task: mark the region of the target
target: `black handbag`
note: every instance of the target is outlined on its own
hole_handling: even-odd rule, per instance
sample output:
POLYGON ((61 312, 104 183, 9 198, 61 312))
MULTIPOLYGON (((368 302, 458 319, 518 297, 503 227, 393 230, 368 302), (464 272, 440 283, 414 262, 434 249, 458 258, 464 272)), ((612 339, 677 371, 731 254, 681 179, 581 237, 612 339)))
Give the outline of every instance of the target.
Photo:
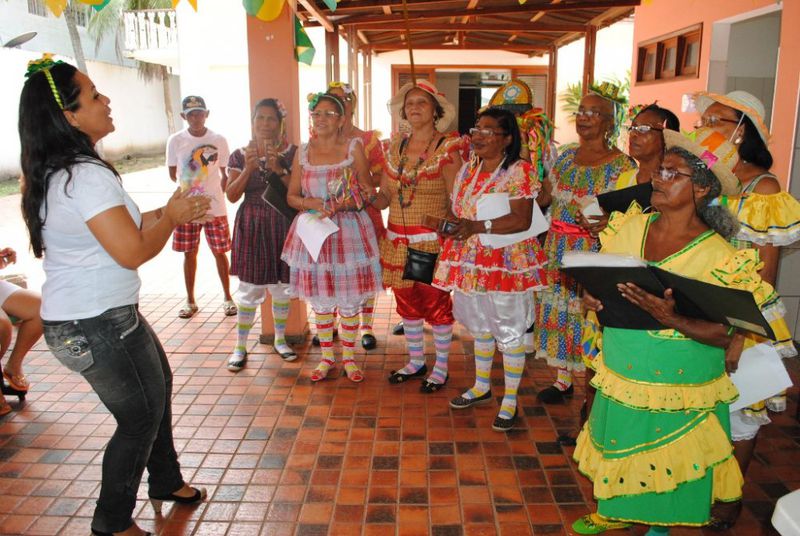
POLYGON ((430 285, 432 282, 438 254, 407 247, 407 257, 402 276, 403 280, 411 280, 421 282, 430 285))
MULTIPOLYGON (((426 252, 418 249, 413 248, 409 245, 407 248, 407 257, 402 275, 402 279, 416 281, 430 285, 432 283, 438 255, 437 253, 426 252)), ((406 148, 408 137, 401 142, 400 153, 402 155, 406 148)), ((401 202, 400 206, 404 229, 406 226, 403 206, 401 202)), ((402 163, 398 170, 398 176, 402 176, 403 168, 402 163)), ((442 139, 438 141, 441 143, 442 139)))

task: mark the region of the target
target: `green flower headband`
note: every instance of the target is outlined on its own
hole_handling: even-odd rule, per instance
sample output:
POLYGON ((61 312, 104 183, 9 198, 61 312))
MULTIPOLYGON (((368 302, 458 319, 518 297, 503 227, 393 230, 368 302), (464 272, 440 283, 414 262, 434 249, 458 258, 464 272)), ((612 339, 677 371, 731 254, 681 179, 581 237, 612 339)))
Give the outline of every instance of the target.
POLYGON ((340 110, 341 114, 345 114, 344 106, 340 99, 334 95, 328 93, 323 92, 313 93, 308 94, 307 99, 309 103, 308 109, 312 112, 317 106, 321 98, 325 98, 334 102, 340 110))
POLYGON ((30 78, 37 73, 40 72, 44 73, 49 85, 54 98, 60 109, 65 109, 59 92, 56 86, 50 70, 53 66, 66 63, 60 60, 56 61, 53 60, 53 55, 49 53, 44 53, 41 59, 36 60, 32 60, 28 62, 25 78, 30 78))

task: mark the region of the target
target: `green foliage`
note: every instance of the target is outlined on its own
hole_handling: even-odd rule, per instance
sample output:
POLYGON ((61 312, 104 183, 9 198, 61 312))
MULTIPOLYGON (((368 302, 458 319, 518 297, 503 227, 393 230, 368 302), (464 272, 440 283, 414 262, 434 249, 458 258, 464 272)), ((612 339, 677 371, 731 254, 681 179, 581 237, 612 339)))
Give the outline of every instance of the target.
MULTIPOLYGON (((631 76, 631 71, 627 70, 625 78, 621 79, 615 76, 605 78, 596 82, 608 82, 620 87, 619 95, 624 103, 615 105, 615 122, 616 128, 611 140, 611 144, 616 144, 619 133, 619 129, 624 123, 626 116, 629 103, 631 76)), ((561 109, 569 115, 568 118, 569 122, 574 123, 576 119, 572 114, 578 111, 581 99, 583 95, 582 81, 574 84, 568 84, 566 90, 559 95, 559 100, 562 104, 561 109)))

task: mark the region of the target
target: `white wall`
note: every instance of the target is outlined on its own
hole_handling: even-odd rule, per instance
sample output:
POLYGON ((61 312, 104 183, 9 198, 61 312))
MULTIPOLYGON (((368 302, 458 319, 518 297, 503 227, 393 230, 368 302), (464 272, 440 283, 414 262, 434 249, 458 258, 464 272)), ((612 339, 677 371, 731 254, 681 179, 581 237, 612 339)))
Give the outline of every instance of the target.
MULTIPOLYGON (((599 81, 611 77, 624 79, 627 72, 632 70, 631 61, 633 50, 633 22, 629 20, 624 20, 598 31, 596 37, 595 72, 595 80, 599 81)), ((560 94, 566 90, 568 84, 574 84, 582 81, 583 75, 583 63, 585 40, 581 39, 559 49, 558 55, 557 98, 555 123, 556 127, 555 137, 558 142, 563 143, 577 142, 577 138, 571 118, 561 109, 560 94)))
MULTIPOLYGON (((180 2, 176 8, 178 33, 180 96, 198 95, 204 98, 210 111, 207 127, 226 137, 231 148, 242 146, 250 139, 249 85, 247 47, 246 14, 240 3, 234 5, 229 2, 203 2, 196 13, 187 2, 180 2)), ((175 104, 176 112, 180 113, 180 101, 175 104)), ((265 57, 264 68, 269 68, 269 62, 265 57)))
MULTIPOLYGON (((111 159, 124 155, 163 150, 168 133, 161 81, 147 83, 140 79, 136 69, 94 61, 87 61, 88 73, 99 90, 110 98, 116 131, 103 140, 102 152, 111 159)), ((39 58, 42 53, 23 50, 0 48, 0 72, 8 74, 0 89, 0 138, 3 142, 0 146, 0 179, 19 174, 19 164, 20 148, 17 128, 19 97, 25 80, 24 75, 28 61, 39 58)), ((171 82, 173 98, 177 98, 177 79, 173 76, 171 82)), ((74 59, 64 56, 56 57, 74 65, 74 59)))
MULTIPOLYGON (((21 50, 37 51, 43 51, 70 56, 74 55, 64 17, 56 18, 47 10, 47 16, 40 16, 29 13, 27 0, 2 0, 0 4, 0 39, 5 44, 9 39, 26 32, 33 31, 37 32, 36 38, 20 46, 21 50)), ((94 38, 89 35, 85 27, 78 26, 78 32, 80 36, 85 57, 87 60, 96 60, 111 63, 120 63, 133 66, 133 62, 129 60, 122 60, 116 56, 113 34, 102 41, 100 48, 96 51, 94 38)))

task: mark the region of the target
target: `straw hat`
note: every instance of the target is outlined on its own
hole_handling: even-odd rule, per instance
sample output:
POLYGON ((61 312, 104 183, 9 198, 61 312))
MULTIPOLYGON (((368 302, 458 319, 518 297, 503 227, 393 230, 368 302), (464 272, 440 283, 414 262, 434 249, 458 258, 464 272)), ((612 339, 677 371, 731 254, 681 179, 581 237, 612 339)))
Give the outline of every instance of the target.
POLYGON ((507 110, 518 115, 525 113, 533 107, 533 96, 530 87, 524 82, 520 80, 512 80, 496 90, 489 102, 489 107, 496 107, 507 110))
POLYGON ((760 136, 766 145, 769 141, 770 135, 769 130, 764 121, 765 112, 765 108, 762 102, 756 97, 748 92, 740 90, 736 90, 723 95, 707 92, 699 92, 695 94, 695 106, 699 113, 703 114, 710 105, 716 102, 744 113, 753 123, 758 131, 760 136))
POLYGON ((433 84, 427 80, 422 79, 418 79, 416 83, 410 82, 402 86, 399 90, 387 103, 388 108, 396 121, 401 122, 408 122, 401 118, 401 111, 404 105, 406 96, 409 91, 416 88, 426 92, 434 98, 444 111, 444 115, 434 122, 436 129, 441 132, 446 132, 455 117, 455 108, 433 84))
POLYGON ((732 144, 721 134, 709 128, 700 128, 690 133, 681 133, 667 129, 662 131, 666 149, 677 147, 683 148, 701 160, 720 181, 722 189, 721 195, 735 195, 741 192, 741 184, 738 178, 733 174, 733 167, 737 164, 739 159, 737 147, 732 144))

